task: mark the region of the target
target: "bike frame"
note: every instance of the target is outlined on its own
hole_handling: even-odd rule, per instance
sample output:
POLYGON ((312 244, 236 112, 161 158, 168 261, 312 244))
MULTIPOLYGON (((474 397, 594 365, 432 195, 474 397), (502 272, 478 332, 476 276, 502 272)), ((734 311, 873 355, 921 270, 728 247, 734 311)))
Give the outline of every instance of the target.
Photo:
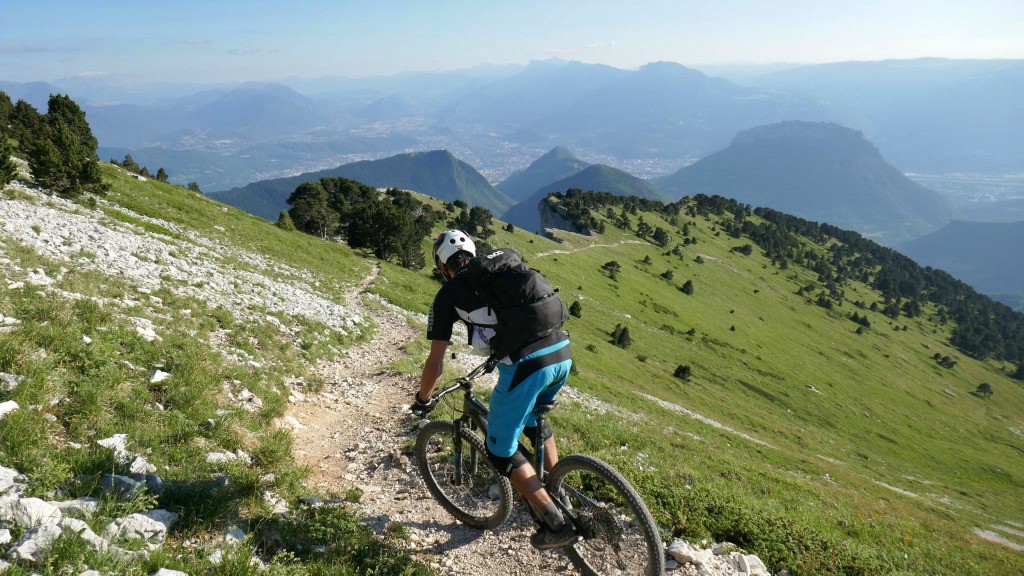
MULTIPOLYGON (((453 384, 437 393, 436 397, 438 401, 448 394, 460 389, 464 391, 462 416, 454 420, 455 450, 455 484, 461 483, 462 471, 462 431, 464 426, 469 426, 470 430, 481 430, 486 440, 487 430, 487 418, 489 410, 485 404, 472 393, 472 382, 483 374, 492 371, 498 360, 492 358, 472 370, 465 376, 458 378, 453 384)), ((517 448, 533 466, 542 484, 544 484, 547 472, 544 468, 544 443, 541 439, 543 416, 539 416, 536 436, 532 440, 537 453, 532 452, 520 441, 517 448)), ((472 451, 469 464, 471 473, 475 473, 479 455, 472 451)))

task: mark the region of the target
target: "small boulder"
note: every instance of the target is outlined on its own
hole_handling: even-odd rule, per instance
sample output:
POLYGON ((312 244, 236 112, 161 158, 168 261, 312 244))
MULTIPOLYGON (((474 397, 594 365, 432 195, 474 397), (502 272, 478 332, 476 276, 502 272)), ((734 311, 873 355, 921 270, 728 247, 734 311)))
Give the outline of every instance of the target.
POLYGON ((205 457, 205 462, 212 464, 224 464, 232 461, 237 458, 234 453, 226 452, 210 452, 205 457))
POLYGON ((122 475, 104 474, 101 478, 100 487, 106 494, 121 495, 131 498, 141 493, 146 487, 145 483, 133 479, 122 475))
POLYGON ((59 523, 63 516, 62 512, 56 507, 38 498, 5 498, 0 505, 0 517, 6 520, 12 521, 18 526, 25 528, 32 528, 44 525, 50 525, 59 523))
POLYGON ((52 546, 62 533, 61 528, 53 523, 36 527, 27 531, 18 539, 8 552, 8 556, 15 560, 29 562, 38 561, 52 546))
POLYGON ((750 576, 772 576, 758 556, 754 555, 741 555, 739 558, 739 570, 745 572, 750 576))
POLYGON ((17 480, 22 476, 17 470, 0 466, 0 495, 11 493, 20 493, 25 486, 17 480))
POLYGON ((92 549, 102 551, 107 549, 108 545, 107 541, 96 534, 87 523, 81 520, 72 518, 63 518, 59 525, 64 532, 69 532, 78 534, 80 538, 88 544, 92 549))
POLYGON ((167 380, 172 375, 159 369, 157 369, 149 374, 149 379, 150 383, 158 383, 167 380))
POLYGON ((11 400, 0 403, 0 419, 1 419, 8 414, 17 410, 20 408, 19 404, 12 400, 11 400))
POLYGON ((98 511, 99 503, 95 498, 88 497, 84 497, 73 500, 52 502, 49 503, 57 508, 66 516, 81 518, 90 518, 98 511))
POLYGON ((137 539, 156 544, 164 543, 167 533, 167 526, 161 522, 145 515, 136 513, 115 521, 107 527, 104 533, 104 537, 111 541, 116 541, 124 539, 137 539))
POLYGON ((710 550, 706 550, 695 547, 685 540, 674 540, 668 548, 668 553, 677 561, 681 564, 691 564, 698 567, 708 564, 713 556, 710 550))
POLYGON ((160 569, 150 574, 149 576, 190 576, 187 573, 175 570, 164 568, 160 568, 160 569))
POLYGON ((24 381, 24 376, 17 375, 8 373, 0 372, 0 390, 7 392, 13 391, 20 383, 24 381))

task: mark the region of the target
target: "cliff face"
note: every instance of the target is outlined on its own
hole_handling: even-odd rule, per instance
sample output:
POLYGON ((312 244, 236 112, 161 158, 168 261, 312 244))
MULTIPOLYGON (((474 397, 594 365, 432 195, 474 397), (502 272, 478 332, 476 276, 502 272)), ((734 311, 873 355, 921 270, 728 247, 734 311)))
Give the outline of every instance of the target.
POLYGON ((546 229, 557 229, 585 235, 591 235, 591 231, 579 228, 566 218, 561 212, 556 201, 550 198, 546 198, 539 202, 537 208, 540 219, 540 231, 546 234, 546 229))

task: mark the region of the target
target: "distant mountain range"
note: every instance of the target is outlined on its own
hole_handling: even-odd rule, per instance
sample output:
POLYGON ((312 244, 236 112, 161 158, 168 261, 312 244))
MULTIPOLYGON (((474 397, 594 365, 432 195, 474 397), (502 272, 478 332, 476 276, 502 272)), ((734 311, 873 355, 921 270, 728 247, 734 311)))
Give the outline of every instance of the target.
POLYGON ((541 187, 576 174, 590 165, 579 159, 565 147, 557 146, 533 162, 525 169, 516 172, 495 187, 517 202, 522 202, 537 192, 541 187))
POLYGON ((472 205, 480 205, 499 215, 514 202, 488 183, 473 167, 459 160, 446 150, 402 154, 379 160, 354 162, 331 169, 307 173, 296 176, 260 181, 224 192, 209 193, 212 198, 269 220, 276 220, 280 212, 288 208, 286 200, 300 183, 328 177, 345 177, 379 188, 393 187, 417 191, 445 201, 464 200, 472 205))
MULTIPOLYGON (((980 292, 996 295, 1002 293, 1024 293, 1024 221, 1012 223, 986 223, 955 221, 932 233, 899 245, 899 250, 921 264, 944 270, 973 287, 980 292)), ((1001 300, 1024 311, 1024 300, 1008 295, 1001 300)))
MULTIPOLYGON (((512 207, 500 217, 504 220, 524 229, 535 232, 540 230, 540 217, 537 206, 550 192, 564 192, 572 187, 587 191, 609 192, 615 195, 626 196, 630 195, 659 200, 668 200, 667 195, 649 182, 607 165, 597 164, 586 166, 586 167, 561 179, 541 185, 528 198, 512 207)), ((535 182, 543 175, 549 175, 558 172, 557 167, 575 167, 582 163, 566 149, 558 147, 536 161, 518 175, 512 175, 520 182, 535 182)))
POLYGON ((940 195, 911 181, 882 158, 877 149, 858 132, 832 123, 785 122, 751 129, 738 133, 728 148, 710 155, 670 176, 655 179, 654 183, 676 197, 697 193, 714 194, 735 198, 751 205, 769 207, 806 218, 856 230, 877 241, 890 244, 932 231, 947 223, 952 215, 949 203, 940 195))
POLYGON ((840 123, 860 129, 895 163, 905 170, 936 173, 969 172, 1024 172, 1024 105, 1024 60, 954 60, 935 58, 864 62, 844 62, 801 67, 777 72, 750 79, 751 84, 816 98, 827 104, 840 123))

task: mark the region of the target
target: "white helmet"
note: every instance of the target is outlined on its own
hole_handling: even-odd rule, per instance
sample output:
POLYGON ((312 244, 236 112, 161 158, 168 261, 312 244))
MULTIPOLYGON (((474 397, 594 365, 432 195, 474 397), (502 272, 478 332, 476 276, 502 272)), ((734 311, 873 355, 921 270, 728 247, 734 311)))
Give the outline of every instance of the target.
POLYGON ((457 230, 449 230, 440 234, 434 242, 434 247, 433 252, 439 262, 447 264, 448 259, 457 252, 462 251, 466 251, 475 257, 476 253, 475 244, 465 232, 457 230))

